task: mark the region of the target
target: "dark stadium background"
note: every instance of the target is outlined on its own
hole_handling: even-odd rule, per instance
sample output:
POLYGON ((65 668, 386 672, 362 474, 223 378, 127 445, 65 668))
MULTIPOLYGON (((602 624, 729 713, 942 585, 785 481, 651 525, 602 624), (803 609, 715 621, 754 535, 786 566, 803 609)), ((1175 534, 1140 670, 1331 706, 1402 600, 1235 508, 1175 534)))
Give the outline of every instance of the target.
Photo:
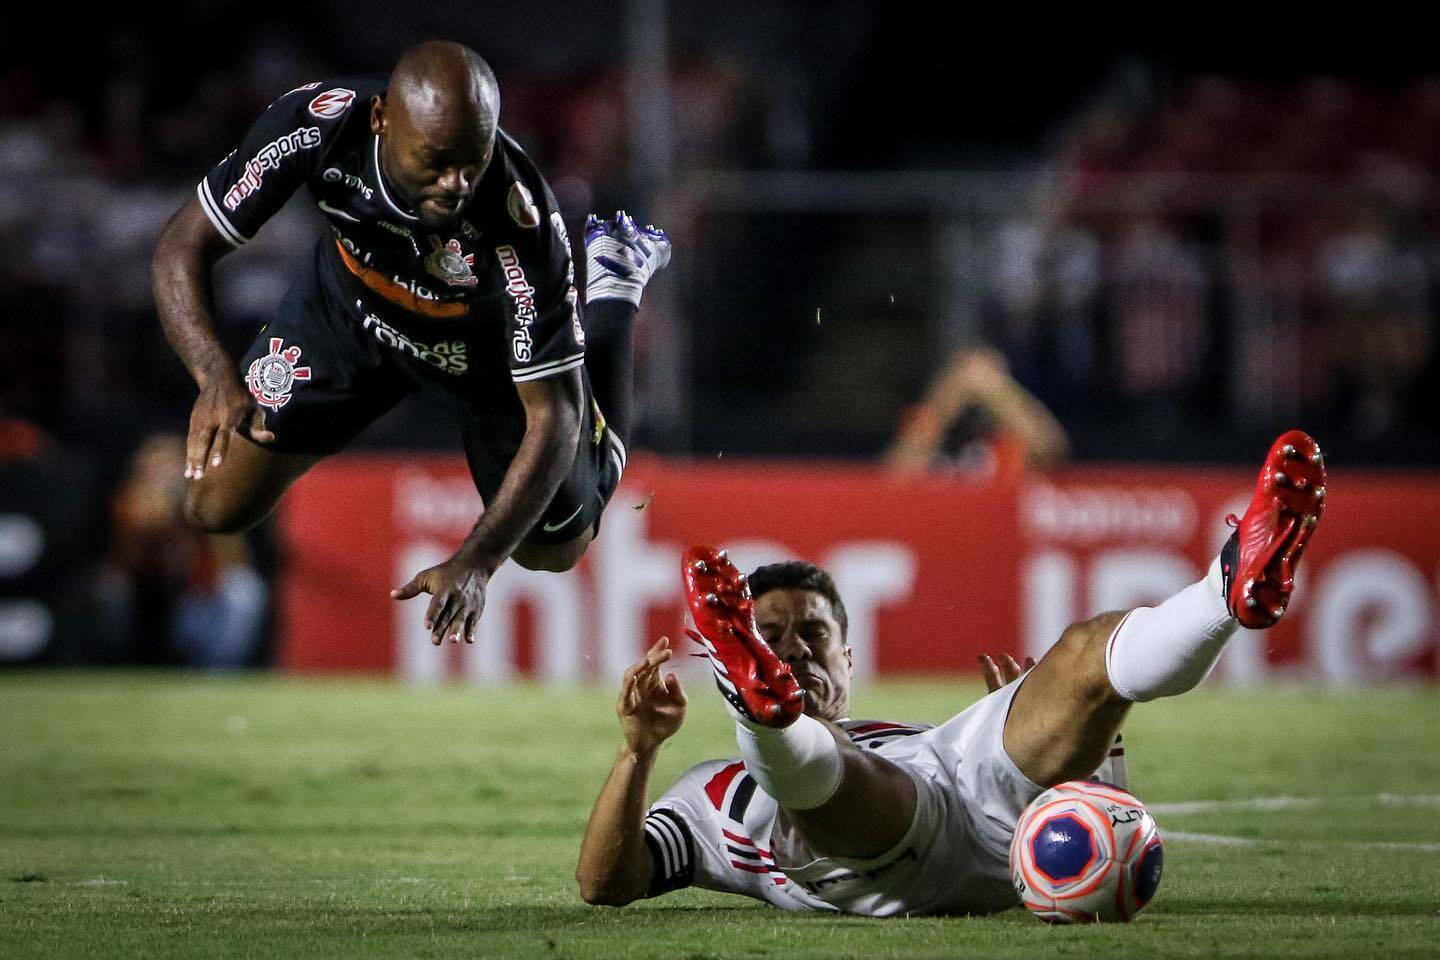
MULTIPOLYGON (((197 662, 160 636, 215 550, 177 547, 176 527, 134 529, 173 449, 136 460, 148 439, 183 432, 194 387, 164 341, 151 302, 147 265, 159 227, 272 98, 302 82, 352 72, 384 72, 406 45, 437 36, 468 42, 492 62, 502 83, 502 120, 551 180, 573 229, 589 211, 624 207, 671 230, 677 260, 648 293, 638 342, 641 425, 632 446, 679 458, 801 457, 869 462, 881 455, 952 350, 982 343, 1003 352, 1012 375, 1057 414, 1079 463, 1250 463, 1280 429, 1303 424, 1346 466, 1426 468, 1440 464, 1436 317, 1440 288, 1440 61, 1424 38, 1380 24, 1249 25, 1240 14, 1166 13, 1198 21, 1114 28, 1094 18, 930 19, 918 5, 873 3, 515 2, 419 6, 361 3, 163 5, 0 37, 0 481, 4 510, 44 517, 45 557, 3 581, 5 597, 40 597, 57 619, 46 662, 197 662), (122 606, 131 626, 106 635, 122 606)), ((220 320, 229 343, 246 343, 281 293, 320 219, 299 200, 219 272, 220 320)), ((374 425, 362 448, 454 450, 449 420, 419 400, 374 425)), ((243 548, 261 581, 271 580, 285 552, 262 529, 243 548)), ((245 654, 251 664, 269 661, 269 642, 245 654)))

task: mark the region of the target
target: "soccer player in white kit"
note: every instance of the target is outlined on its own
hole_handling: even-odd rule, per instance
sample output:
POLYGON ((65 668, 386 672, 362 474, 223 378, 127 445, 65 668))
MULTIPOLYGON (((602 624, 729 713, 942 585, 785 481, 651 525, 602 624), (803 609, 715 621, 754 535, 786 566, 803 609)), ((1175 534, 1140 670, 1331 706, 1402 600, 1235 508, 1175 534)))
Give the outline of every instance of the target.
POLYGON ((809 564, 781 564, 758 569, 748 584, 721 551, 696 546, 686 553, 684 573, 691 614, 735 723, 741 760, 702 762, 647 807, 648 779, 660 747, 683 723, 687 700, 675 674, 660 674, 673 652, 664 637, 627 671, 617 709, 625 740, 587 824, 576 875, 589 903, 619 906, 691 885, 763 899, 783 908, 839 911, 872 916, 991 913, 1019 904, 1007 865, 1014 826, 1030 801, 1054 784, 1091 775, 1105 761, 1132 703, 1187 692, 1206 678, 1236 628, 1265 629, 1280 620, 1294 585, 1294 568, 1325 507, 1325 470, 1318 444, 1299 430, 1277 438, 1262 468, 1251 504, 1205 578, 1154 607, 1109 613, 1073 625, 1024 677, 1012 659, 987 663, 987 675, 1002 686, 939 727, 849 719, 850 659, 843 603, 828 576, 809 564))

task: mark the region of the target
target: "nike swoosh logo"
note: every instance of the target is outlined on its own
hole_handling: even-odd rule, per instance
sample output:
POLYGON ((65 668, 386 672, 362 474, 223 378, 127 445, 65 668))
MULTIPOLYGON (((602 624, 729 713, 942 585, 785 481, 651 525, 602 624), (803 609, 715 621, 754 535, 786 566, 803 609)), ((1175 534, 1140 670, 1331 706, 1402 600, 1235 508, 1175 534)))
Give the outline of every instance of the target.
POLYGON ((583 509, 583 505, 568 517, 564 520, 558 523, 554 524, 547 523, 542 526, 543 531, 548 532, 554 532, 562 528, 575 519, 580 514, 583 509))
POLYGON ((356 223, 361 222, 358 218, 332 206, 322 200, 318 200, 317 205, 322 211, 356 223))

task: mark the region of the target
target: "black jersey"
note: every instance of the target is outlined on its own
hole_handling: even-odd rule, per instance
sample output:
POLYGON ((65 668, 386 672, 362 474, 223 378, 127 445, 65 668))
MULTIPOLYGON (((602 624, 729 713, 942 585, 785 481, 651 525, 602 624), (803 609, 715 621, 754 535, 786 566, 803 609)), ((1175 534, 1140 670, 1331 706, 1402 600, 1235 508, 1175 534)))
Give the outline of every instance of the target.
POLYGON ((552 192, 529 158, 505 132, 498 132, 494 155, 461 217, 446 229, 425 228, 387 184, 380 170, 379 139, 370 129, 370 100, 385 93, 387 80, 379 76, 356 76, 306 84, 280 97, 263 114, 236 149, 196 186, 201 206, 216 229, 235 246, 243 245, 304 183, 335 233, 335 243, 326 252, 327 264, 343 282, 361 285, 419 321, 448 321, 481 327, 504 324, 513 381, 542 379, 581 366, 584 350, 568 236, 552 192))

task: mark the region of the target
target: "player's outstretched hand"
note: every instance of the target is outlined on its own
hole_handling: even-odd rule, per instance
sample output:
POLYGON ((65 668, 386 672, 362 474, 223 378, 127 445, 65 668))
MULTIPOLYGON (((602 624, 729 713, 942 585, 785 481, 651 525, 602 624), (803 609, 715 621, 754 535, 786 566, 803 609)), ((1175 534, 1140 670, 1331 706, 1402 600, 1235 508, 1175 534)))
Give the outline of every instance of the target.
POLYGON ((997 658, 987 655, 980 656, 979 661, 988 692, 993 692, 1012 682, 1034 666, 1036 662, 1033 657, 1026 657, 1022 665, 1008 654, 1002 654, 997 658))
POLYGON ((447 638, 456 643, 462 639, 467 643, 473 643, 475 628, 484 609, 488 576, 483 570, 453 559, 419 572, 406 584, 390 592, 394 600, 407 600, 426 592, 432 596, 425 618, 425 625, 432 633, 432 644, 439 645, 447 638))
POLYGON ((652 752, 677 731, 684 721, 688 700, 675 673, 661 676, 660 667, 674 656, 668 637, 661 637, 643 656, 625 672, 617 709, 627 746, 635 755, 652 752))
POLYGON ((217 468, 222 464, 233 432, 248 424, 250 436, 259 443, 272 442, 275 435, 265 428, 263 413, 235 374, 227 369, 206 378, 192 411, 187 440, 185 479, 200 480, 207 468, 217 468))

